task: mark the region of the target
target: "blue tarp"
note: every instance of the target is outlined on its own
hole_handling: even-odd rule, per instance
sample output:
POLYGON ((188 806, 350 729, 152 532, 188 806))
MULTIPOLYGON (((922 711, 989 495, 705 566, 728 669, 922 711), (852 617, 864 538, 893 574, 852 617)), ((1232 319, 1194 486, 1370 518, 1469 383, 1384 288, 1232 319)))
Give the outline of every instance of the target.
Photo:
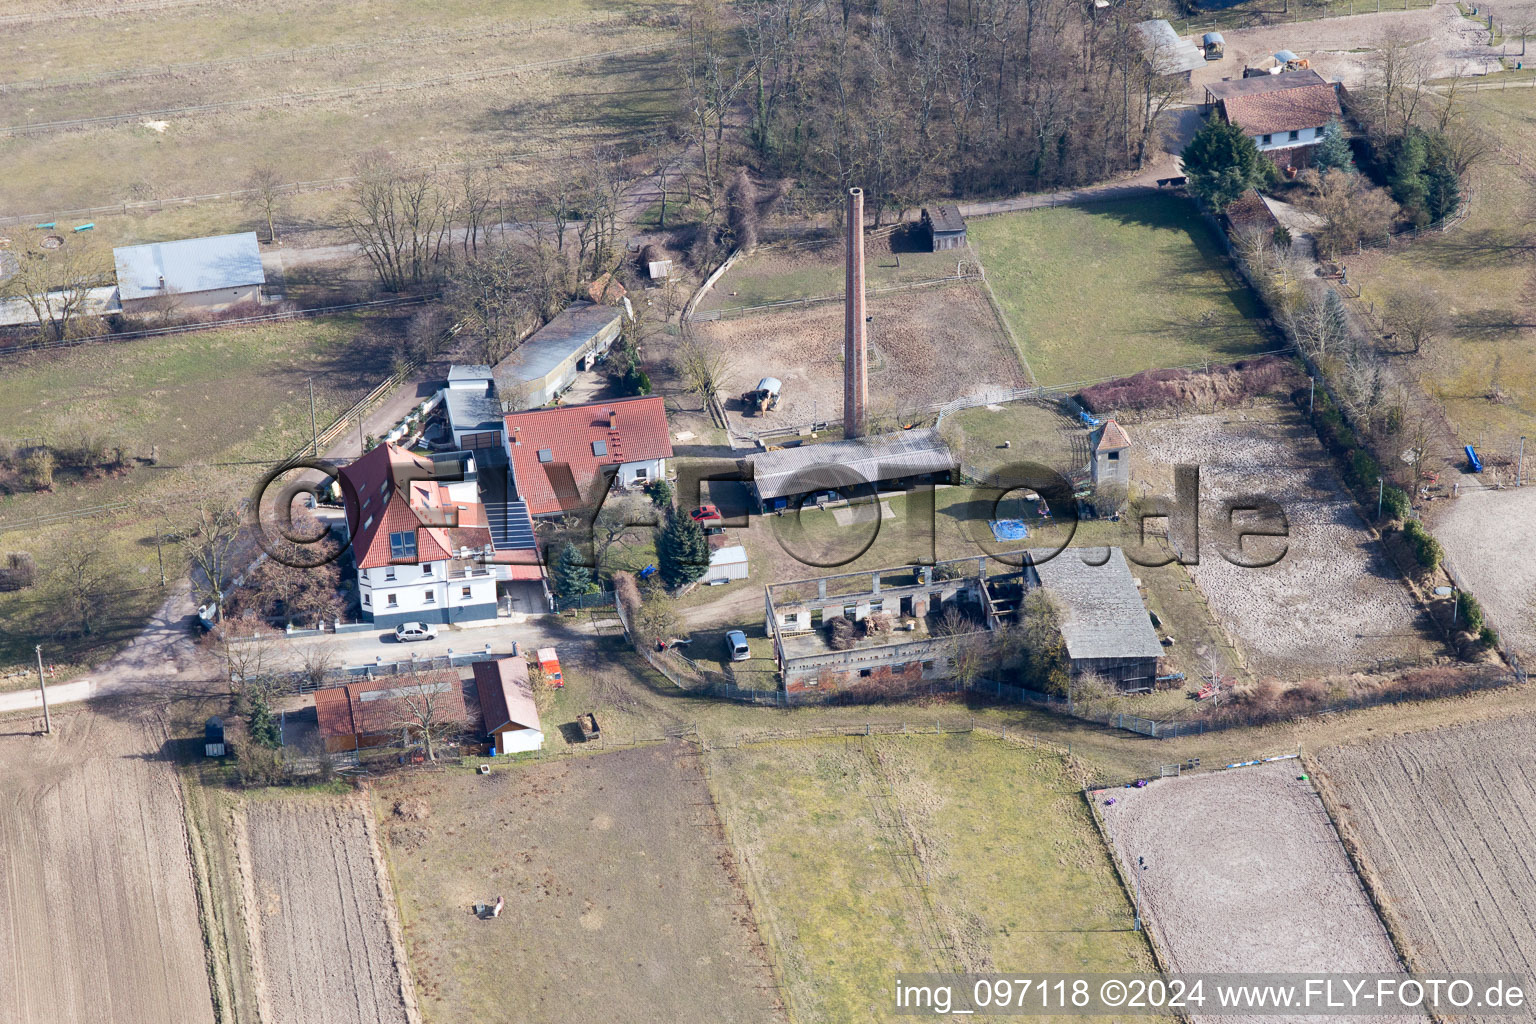
POLYGON ((1029 533, 1027 525, 1019 519, 990 520, 990 527, 995 539, 999 541, 1021 540, 1027 538, 1029 533))

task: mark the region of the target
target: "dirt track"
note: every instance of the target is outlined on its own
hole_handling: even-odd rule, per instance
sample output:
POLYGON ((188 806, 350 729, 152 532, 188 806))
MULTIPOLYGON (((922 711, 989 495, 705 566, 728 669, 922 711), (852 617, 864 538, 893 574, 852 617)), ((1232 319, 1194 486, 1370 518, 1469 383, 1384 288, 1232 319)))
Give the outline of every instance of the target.
POLYGON ((1455 570, 1479 600, 1494 627, 1511 643, 1528 669, 1536 666, 1536 485, 1517 489, 1468 491, 1445 505, 1433 529, 1455 570))
POLYGON ((414 1020, 414 999, 396 956, 396 944, 387 915, 394 912, 387 904, 366 818, 368 811, 360 799, 317 798, 251 800, 235 815, 244 832, 240 850, 248 920, 257 954, 257 982, 261 1016, 265 1024, 407 1024, 414 1020))
POLYGON ((31 720, 11 720, 0 729, 0 941, 0 1020, 10 1024, 212 1024, 213 1014, 178 778, 168 763, 157 759, 166 736, 155 720, 132 720, 84 710, 54 715, 56 737, 30 736, 31 720))
MULTIPOLYGON (((1172 495, 1172 467, 1180 462, 1199 466, 1201 473, 1201 563, 1190 571, 1220 623, 1237 639, 1258 674, 1292 678, 1372 668, 1377 661, 1411 653, 1418 612, 1334 475, 1314 433, 1290 410, 1261 406, 1252 409, 1150 422, 1133 428, 1133 477, 1149 482, 1153 493, 1172 495), (1284 559, 1266 568, 1244 568, 1230 564, 1218 551, 1215 527, 1221 523, 1221 500, 1250 493, 1278 500, 1286 512, 1290 534, 1284 559)), ((1271 550, 1272 543, 1262 538, 1244 543, 1259 551, 1271 550)))
MULTIPOLYGON (((1141 887, 1143 914, 1173 973, 1323 972, 1389 973, 1399 970, 1397 957, 1310 783, 1296 780, 1301 762, 1293 761, 1153 781, 1144 789, 1108 789, 1093 793, 1126 876, 1131 877, 1138 858, 1145 858, 1141 887)), ((1218 1016, 1206 1019, 1234 1024, 1239 1021, 1275 1021, 1275 1017, 1218 1016)), ((1372 1017, 1371 1021, 1402 1021, 1396 1016, 1372 1017)), ((1343 1019, 1286 1017, 1287 1021, 1343 1019)))
MULTIPOLYGON (((1418 733, 1389 742, 1327 750, 1317 759, 1333 794, 1341 827, 1361 845, 1365 864, 1398 927, 1416 969, 1427 972, 1450 968, 1536 977, 1536 838, 1536 774, 1527 757, 1536 722, 1520 719, 1418 733)), ((1487 1024, 1516 1018, 1491 1016, 1457 1018, 1487 1024)))

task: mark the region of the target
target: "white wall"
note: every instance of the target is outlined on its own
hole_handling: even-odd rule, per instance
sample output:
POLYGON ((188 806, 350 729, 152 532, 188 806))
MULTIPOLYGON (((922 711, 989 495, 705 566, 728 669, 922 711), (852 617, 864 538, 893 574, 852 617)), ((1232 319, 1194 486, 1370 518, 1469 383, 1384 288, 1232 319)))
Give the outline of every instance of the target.
POLYGON ((1260 150, 1271 150, 1288 148, 1317 142, 1323 132, 1323 126, 1298 130, 1298 139, 1291 140, 1288 132, 1273 133, 1270 137, 1271 141, 1266 144, 1262 135, 1252 136, 1260 150))
POLYGON ((543 744, 543 734, 540 730, 526 729, 510 729, 494 734, 493 740, 498 755, 538 750, 543 744))
POLYGON ((653 481, 665 477, 665 459, 655 459, 643 461, 624 463, 619 466, 617 474, 618 482, 623 487, 643 486, 653 481))
POLYGON ((364 614, 388 614, 492 604, 496 603, 496 589, 494 576, 490 574, 459 579, 448 579, 449 564, 446 559, 417 565, 401 565, 360 570, 358 574, 360 597, 364 614), (470 592, 466 597, 463 592, 467 586, 470 592))

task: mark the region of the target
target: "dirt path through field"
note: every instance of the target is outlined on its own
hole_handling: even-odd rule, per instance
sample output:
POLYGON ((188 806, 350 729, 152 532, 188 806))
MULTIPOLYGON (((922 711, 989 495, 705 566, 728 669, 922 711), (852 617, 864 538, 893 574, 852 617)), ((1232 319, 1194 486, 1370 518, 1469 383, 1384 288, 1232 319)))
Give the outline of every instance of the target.
POLYGON ((10 1024, 138 1024, 212 1024, 214 1018, 178 779, 170 764, 158 758, 166 737, 157 720, 135 718, 116 708, 114 717, 89 710, 55 716, 56 736, 46 737, 14 732, 0 736, 0 876, 0 1020, 10 1024))
POLYGON ((369 811, 361 798, 319 797, 251 800, 234 814, 248 922, 257 954, 258 999, 264 1024, 412 1024, 416 1019, 413 993, 389 919, 393 910, 367 819, 369 811))

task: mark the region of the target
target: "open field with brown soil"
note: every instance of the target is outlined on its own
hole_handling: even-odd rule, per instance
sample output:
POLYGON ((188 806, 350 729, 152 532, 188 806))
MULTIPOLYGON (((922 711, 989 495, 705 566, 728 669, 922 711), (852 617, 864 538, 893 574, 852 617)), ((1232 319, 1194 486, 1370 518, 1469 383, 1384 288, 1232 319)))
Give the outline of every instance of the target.
MULTIPOLYGON (((1536 775, 1528 758, 1534 721, 1527 716, 1509 720, 1426 731, 1381 742, 1323 750, 1316 758, 1323 786, 1345 837, 1352 842, 1413 967, 1422 972, 1462 969, 1536 977, 1536 865, 1532 858, 1532 822, 1536 817, 1536 775)), ((1469 1015, 1462 1020, 1488 1022, 1512 1018, 1469 1015)))
POLYGON ((104 1021, 154 1021, 169 1024, 213 1024, 214 1015, 178 776, 162 754, 168 736, 158 719, 135 717, 128 709, 55 713, 52 738, 31 734, 32 720, 12 720, 0 733, 0 941, 0 1019, 10 1024, 87 1024, 104 1021))
MULTIPOLYGON (((1144 861, 1140 889, 1144 917, 1172 972, 1246 973, 1323 971, 1391 974, 1400 969, 1397 955, 1310 781, 1299 780, 1301 761, 1291 761, 1152 781, 1147 787, 1094 790, 1092 795, 1126 878, 1144 861)), ((1203 1019, 1263 1021, 1264 1017, 1215 1016, 1203 1019)))
POLYGON ((1536 662, 1536 485, 1512 490, 1467 490, 1457 499, 1443 505, 1433 523, 1433 531, 1462 582, 1476 595, 1494 629, 1514 648, 1519 657, 1536 662))
POLYGON ((753 918, 720 831, 694 748, 677 743, 549 762, 506 765, 484 778, 464 769, 398 775, 382 781, 374 791, 424 1020, 431 1024, 510 1019, 576 1024, 620 1019, 683 1022, 770 1022, 783 1020, 753 918), (475 903, 494 903, 499 895, 507 900, 500 918, 481 920, 470 911, 475 903))
POLYGON ((1289 679, 1368 669, 1375 663, 1416 658, 1419 644, 1431 642, 1419 636, 1420 612, 1335 476, 1313 430, 1287 405, 1263 402, 1240 410, 1131 425, 1133 478, 1153 494, 1173 496, 1172 468, 1177 464, 1195 464, 1201 471, 1202 551, 1190 573, 1219 620, 1244 651, 1255 673, 1289 679), (1279 502, 1286 514, 1289 541, 1251 538, 1243 546, 1250 557, 1284 555, 1276 564, 1254 569, 1233 565, 1219 554, 1217 528, 1224 524, 1223 500, 1257 494, 1279 502))
POLYGON ((708 755, 711 781, 773 950, 795 1024, 893 1020, 890 985, 902 971, 1151 971, 1152 959, 1142 936, 1131 930, 1131 910, 1060 754, 977 734, 861 737, 763 743, 716 749, 708 755))
POLYGON ((373 824, 366 798, 326 795, 313 798, 272 797, 248 800, 232 814, 241 866, 244 912, 255 956, 255 988, 261 1020, 274 1024, 407 1024, 418 1019, 409 973, 403 961, 393 899, 373 838, 373 824))
MULTIPOLYGON (((0 215, 96 207, 126 201, 220 193, 241 187, 253 168, 270 165, 284 182, 314 182, 349 175, 355 156, 378 146, 407 163, 447 167, 465 163, 500 166, 523 182, 557 150, 645 134, 673 107, 672 87, 659 73, 667 67, 663 49, 675 34, 659 4, 543 0, 459 0, 426 6, 393 0, 364 0, 341 7, 304 0, 264 4, 194 4, 95 18, 34 18, 5 26, 12 59, 0 73, 0 128, 48 125, 0 135, 0 174, 9 182, 0 215)), ((304 197, 291 226, 325 215, 323 204, 304 197)), ((128 225, 105 224, 114 233, 128 225)))
MULTIPOLYGON (((889 428, 942 402, 992 388, 1022 386, 1024 374, 983 293, 969 285, 952 285, 869 298, 869 391, 871 415, 889 428)), ((729 353, 734 368, 728 379, 726 408, 738 430, 751 431, 842 419, 843 305, 830 303, 806 308, 691 325, 691 330, 706 344, 729 353), (762 415, 746 416, 737 395, 753 387, 763 375, 781 378, 784 387, 779 408, 762 415)))

